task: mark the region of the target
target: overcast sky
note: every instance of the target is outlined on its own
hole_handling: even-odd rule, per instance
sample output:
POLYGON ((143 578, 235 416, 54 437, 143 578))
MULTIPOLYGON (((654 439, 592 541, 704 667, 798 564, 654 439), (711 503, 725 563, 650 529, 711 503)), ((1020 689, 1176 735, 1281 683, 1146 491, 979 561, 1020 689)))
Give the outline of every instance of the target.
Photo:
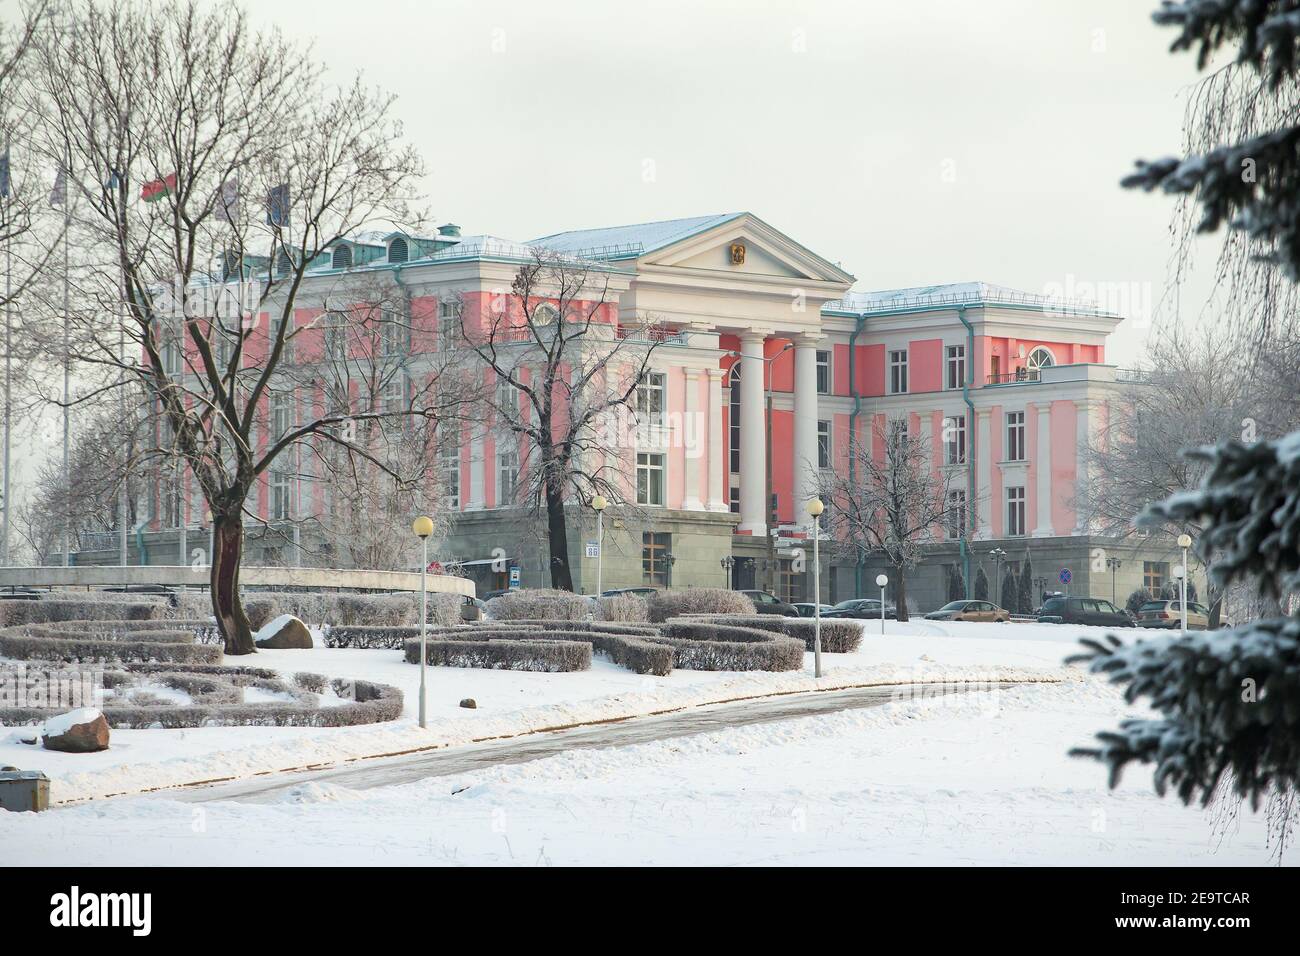
MULTIPOLYGON (((1134 159, 1179 152, 1183 97, 1196 76, 1192 56, 1167 54, 1172 34, 1149 22, 1156 0, 956 0, 843 2, 539 0, 278 0, 251 8, 293 35, 314 37, 318 54, 341 79, 355 72, 399 95, 398 112, 429 164, 428 197, 437 219, 519 240, 563 230, 747 209, 856 275, 860 290, 980 279, 1036 292, 1098 287, 1101 294, 1137 315, 1112 340, 1112 360, 1135 360, 1147 331, 1140 317, 1159 306, 1166 288, 1171 200, 1117 188, 1134 159)), ((1183 295, 1183 311, 1193 315, 1205 289, 1193 288, 1183 295)))

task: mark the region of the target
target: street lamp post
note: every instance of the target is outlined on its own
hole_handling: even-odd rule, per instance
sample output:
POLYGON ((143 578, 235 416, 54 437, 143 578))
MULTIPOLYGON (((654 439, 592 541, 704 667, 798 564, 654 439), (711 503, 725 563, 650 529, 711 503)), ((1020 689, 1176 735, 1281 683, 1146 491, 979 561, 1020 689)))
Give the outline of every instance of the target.
POLYGON ((1000 567, 1003 559, 1008 553, 1003 549, 999 547, 993 549, 988 553, 995 558, 995 580, 993 583, 994 594, 1000 599, 993 603, 1000 605, 1002 596, 1001 591, 1002 586, 1001 581, 1001 574, 1000 567))
POLYGON ((418 716, 420 728, 427 727, 426 706, 427 621, 427 593, 426 580, 428 564, 428 539, 433 530, 433 521, 427 516, 420 515, 413 523, 413 531, 422 542, 420 625, 420 679, 418 716))
POLYGON ((885 616, 886 612, 885 603, 885 589, 888 582, 888 577, 883 572, 876 577, 876 584, 880 587, 881 597, 880 601, 881 605, 881 634, 885 635, 885 616))
POLYGON ((724 571, 724 584, 727 589, 732 589, 732 570, 735 565, 735 558, 731 555, 727 555, 720 559, 720 565, 724 571))
POLYGON ((608 505, 607 499, 602 495, 597 494, 591 501, 591 505, 597 516, 597 566, 596 589, 595 593, 597 598, 602 594, 603 552, 603 512, 608 505))
POLYGON ((813 556, 813 569, 814 639, 814 653, 815 677, 821 678, 820 604, 819 569, 819 531, 820 517, 824 510, 824 504, 818 497, 808 501, 807 512, 812 518, 813 556))
POLYGON ((1183 612, 1183 633, 1187 633, 1187 549, 1192 547, 1192 536, 1184 531, 1178 538, 1178 546, 1183 549, 1183 572, 1178 577, 1178 602, 1183 612))
POLYGON ((1107 557, 1106 562, 1108 567, 1112 573, 1112 604, 1115 604, 1117 599, 1116 590, 1116 572, 1122 565, 1122 559, 1111 557, 1107 557))

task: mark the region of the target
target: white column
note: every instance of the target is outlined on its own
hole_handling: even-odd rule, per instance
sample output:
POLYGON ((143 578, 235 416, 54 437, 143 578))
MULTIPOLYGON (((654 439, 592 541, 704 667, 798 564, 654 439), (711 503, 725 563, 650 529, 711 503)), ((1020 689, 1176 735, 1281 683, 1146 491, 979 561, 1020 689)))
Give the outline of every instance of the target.
POLYGON ((1087 500, 1090 490, 1088 468, 1088 447, 1092 440, 1090 428, 1093 404, 1085 400, 1076 401, 1076 468, 1075 499, 1076 515, 1074 532, 1077 536, 1090 533, 1089 523, 1086 519, 1087 500))
POLYGON ((469 444, 469 483, 468 494, 465 507, 466 511, 481 510, 485 507, 485 464, 484 457, 485 453, 483 437, 481 433, 475 433, 471 438, 469 444))
POLYGON ((994 504, 991 500, 992 488, 992 462, 990 425, 991 409, 980 409, 976 411, 978 426, 978 434, 975 452, 977 459, 977 515, 976 538, 992 538, 991 509, 994 504))
POLYGON ((700 459, 705 453, 701 439, 704 432, 699 400, 700 384, 703 369, 686 368, 684 372, 685 386, 684 419, 681 430, 684 461, 684 496, 682 506, 684 510, 696 511, 705 510, 700 495, 700 459))
POLYGON ((802 522, 806 502, 816 496, 819 484, 817 431, 818 415, 818 398, 816 384, 816 344, 820 336, 804 335, 795 339, 794 360, 794 454, 792 486, 795 498, 793 503, 796 524, 802 522))
POLYGON ((1047 537, 1053 535, 1052 518, 1052 487, 1051 476, 1052 466, 1050 417, 1051 409, 1051 402, 1034 403, 1037 423, 1036 468, 1036 519, 1033 537, 1047 537))
POLYGON ((767 532, 765 491, 766 475, 765 467, 764 350, 765 334, 755 332, 748 332, 741 335, 741 436, 740 531, 763 537, 767 532))
POLYGON ((728 476, 724 463, 723 407, 722 386, 724 371, 718 368, 708 369, 709 388, 708 396, 708 510, 716 512, 728 512, 730 508, 728 490, 728 476))

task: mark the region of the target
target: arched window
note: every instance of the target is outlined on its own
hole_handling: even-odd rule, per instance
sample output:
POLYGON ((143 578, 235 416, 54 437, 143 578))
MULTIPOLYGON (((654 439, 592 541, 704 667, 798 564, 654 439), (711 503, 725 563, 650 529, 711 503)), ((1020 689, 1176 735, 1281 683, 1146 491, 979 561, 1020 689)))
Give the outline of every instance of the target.
POLYGON ((332 256, 332 268, 337 269, 347 269, 352 267, 353 261, 353 256, 351 247, 345 244, 341 244, 334 249, 332 256))
POLYGON ((1042 368, 1054 366, 1055 362, 1054 357, 1048 349, 1042 346, 1037 346, 1030 352, 1026 360, 1026 366, 1031 380, 1038 380, 1042 368))
POLYGON ((730 472, 735 473, 740 473, 740 425, 741 407, 740 384, 741 363, 737 361, 732 365, 729 376, 730 394, 729 427, 729 444, 730 472))
POLYGON ((388 249, 388 263, 406 263, 409 259, 409 247, 405 238, 397 237, 390 242, 388 249))
POLYGON ((558 310, 548 304, 542 304, 534 309, 532 317, 532 324, 536 327, 545 327, 555 324, 559 316, 558 310))

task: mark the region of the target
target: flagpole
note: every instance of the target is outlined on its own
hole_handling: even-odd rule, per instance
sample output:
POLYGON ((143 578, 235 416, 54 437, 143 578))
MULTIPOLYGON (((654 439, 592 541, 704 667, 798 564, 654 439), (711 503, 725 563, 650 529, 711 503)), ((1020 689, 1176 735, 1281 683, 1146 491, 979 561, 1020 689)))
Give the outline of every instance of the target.
POLYGON ((70 545, 69 526, 71 515, 71 497, 69 459, 70 441, 69 425, 70 375, 70 332, 69 259, 70 205, 71 199, 67 184, 68 168, 71 164, 70 154, 65 172, 64 198, 65 224, 64 234, 63 305, 64 316, 63 329, 63 410, 62 469, 64 493, 64 519, 62 523, 62 545, 63 567, 70 567, 70 545))
POLYGON ((6 161, 6 174, 9 180, 4 198, 5 260, 5 371, 4 394, 3 481, 3 526, 0 530, 0 566, 8 566, 10 562, 9 539, 10 531, 11 479, 11 395, 12 355, 11 312, 12 286, 12 258, 10 228, 12 177, 9 172, 10 143, 7 131, 3 150, 6 161))

